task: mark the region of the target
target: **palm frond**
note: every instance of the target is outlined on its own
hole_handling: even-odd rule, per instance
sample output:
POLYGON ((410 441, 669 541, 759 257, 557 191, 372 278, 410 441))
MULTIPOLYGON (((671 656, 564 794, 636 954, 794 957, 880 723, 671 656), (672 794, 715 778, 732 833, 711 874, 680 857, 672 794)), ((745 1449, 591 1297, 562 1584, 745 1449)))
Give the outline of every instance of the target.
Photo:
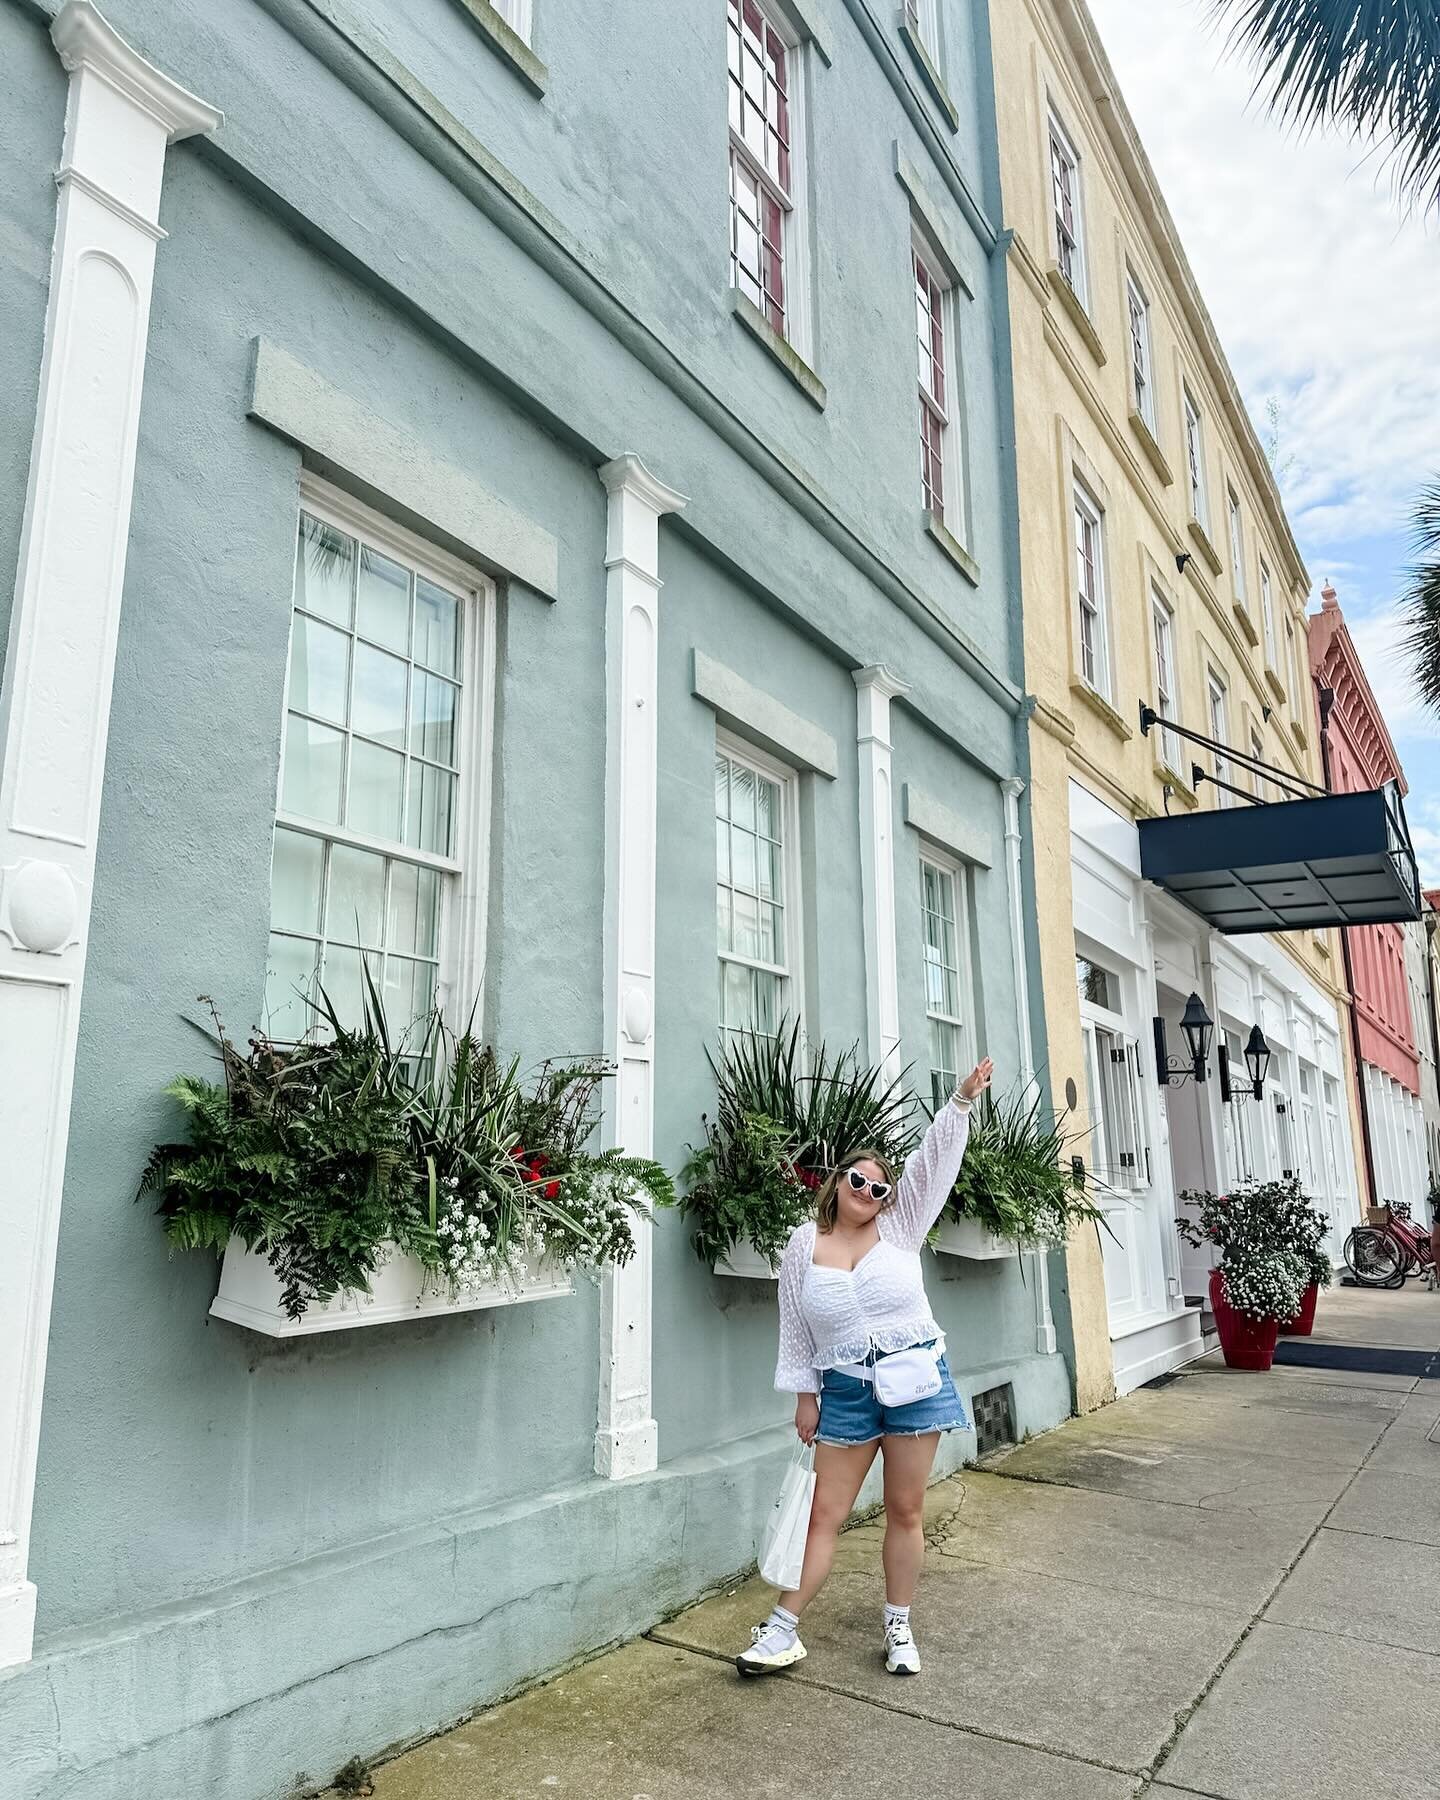
POLYGON ((1404 632, 1401 646, 1409 658, 1420 697, 1432 711, 1440 712, 1440 479, 1436 479, 1424 490, 1416 506, 1412 522, 1415 557, 1399 604, 1404 632))
POLYGON ((1380 146, 1389 156, 1398 191, 1428 208, 1440 206, 1440 10, 1429 0, 1211 0, 1214 14, 1230 23, 1230 44, 1257 66, 1256 92, 1273 111, 1303 130, 1332 123, 1380 146))

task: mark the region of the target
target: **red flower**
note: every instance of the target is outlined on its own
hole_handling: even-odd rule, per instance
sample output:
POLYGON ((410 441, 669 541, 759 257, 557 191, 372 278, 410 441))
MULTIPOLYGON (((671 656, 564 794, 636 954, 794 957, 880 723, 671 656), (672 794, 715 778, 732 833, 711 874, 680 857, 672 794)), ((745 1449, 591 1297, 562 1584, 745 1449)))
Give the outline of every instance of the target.
POLYGON ((523 1147, 517 1144, 510 1152, 513 1159, 522 1162, 526 1159, 527 1153, 523 1147))
POLYGON ((560 1190, 560 1184, 558 1180, 553 1180, 545 1187, 545 1198, 552 1201, 558 1197, 560 1190))

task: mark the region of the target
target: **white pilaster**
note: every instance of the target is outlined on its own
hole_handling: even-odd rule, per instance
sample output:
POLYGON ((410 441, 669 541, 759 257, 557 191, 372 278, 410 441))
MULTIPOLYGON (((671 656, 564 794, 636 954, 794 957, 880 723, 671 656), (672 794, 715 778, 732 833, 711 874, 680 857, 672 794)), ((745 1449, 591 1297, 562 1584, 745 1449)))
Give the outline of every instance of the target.
MULTIPOLYGON (((1035 1078, 1023 899, 1019 803, 1025 784, 1019 777, 1010 777, 1000 783, 1005 805, 1005 865, 1009 906, 1014 987, 1017 1011, 1022 1083, 1028 1088, 1035 1078)), ((1051 1304, 1047 1252, 1039 1249, 1032 1253, 1034 1279, 1036 1350, 1041 1355, 1055 1354, 1057 1343, 1051 1304)))
MULTIPOLYGON (((608 494, 607 543, 604 983, 606 1051, 617 1067, 604 1114, 605 1142, 644 1157, 653 1153, 657 679, 659 516, 683 508, 686 498, 660 483, 634 455, 624 455, 606 464, 599 473, 608 494)), ((651 1405, 652 1226, 636 1220, 636 1254, 628 1264, 607 1271, 602 1283, 602 1337, 595 1467, 600 1475, 617 1480, 656 1468, 659 1440, 651 1405)))
POLYGON ((0 711, 0 1135, 6 1170, 0 1186, 0 1633, 0 1667, 29 1659, 37 1594, 27 1575, 35 1471, 71 1095, 135 457, 164 159, 170 141, 215 129, 221 117, 138 56, 85 0, 70 0, 52 24, 52 40, 70 76, 38 406, 0 711))
POLYGON ((890 732, 890 701, 910 691, 907 685, 880 663, 853 672, 857 691, 857 724, 862 902, 865 934, 868 1051, 889 1081, 900 1073, 900 1032, 894 884, 892 752, 890 732))

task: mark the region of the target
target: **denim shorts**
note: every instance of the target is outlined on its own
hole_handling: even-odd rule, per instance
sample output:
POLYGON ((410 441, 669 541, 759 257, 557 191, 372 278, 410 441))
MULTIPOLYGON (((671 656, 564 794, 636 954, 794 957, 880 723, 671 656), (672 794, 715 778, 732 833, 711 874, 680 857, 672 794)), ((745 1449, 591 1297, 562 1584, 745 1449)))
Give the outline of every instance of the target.
POLYGON ((916 1436, 968 1428, 970 1423, 942 1353, 938 1363, 943 1385, 936 1394, 904 1405, 886 1407, 878 1400, 873 1384, 835 1369, 823 1370, 817 1442, 838 1445, 858 1445, 889 1436, 916 1436))

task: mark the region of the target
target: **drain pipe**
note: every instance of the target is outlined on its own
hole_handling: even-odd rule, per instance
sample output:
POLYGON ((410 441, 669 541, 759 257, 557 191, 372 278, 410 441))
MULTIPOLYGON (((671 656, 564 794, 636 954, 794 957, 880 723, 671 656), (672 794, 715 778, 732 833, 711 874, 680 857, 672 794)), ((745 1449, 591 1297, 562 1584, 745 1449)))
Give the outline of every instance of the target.
MULTIPOLYGON (((1027 1088, 1035 1079, 1028 973, 1024 944, 1024 922, 1019 801, 1026 784, 1017 776, 1001 781, 1005 804, 1006 877, 1011 916, 1011 938, 1022 1080, 1027 1088)), ((1031 1252, 1035 1281, 1036 1350, 1040 1355, 1053 1355, 1058 1344, 1050 1301, 1048 1257, 1043 1247, 1031 1252)))
MULTIPOLYGON (((1348 929, 1342 926, 1339 930, 1346 987, 1349 998, 1348 1013, 1362 1131, 1362 1148, 1370 1205, 1377 1205, 1379 1192, 1376 1180, 1370 1110, 1364 1075, 1348 929)), ((1332 792, 1330 741, 1330 718, 1336 699, 1334 688, 1322 685, 1318 692, 1322 772, 1326 790, 1332 792)))

